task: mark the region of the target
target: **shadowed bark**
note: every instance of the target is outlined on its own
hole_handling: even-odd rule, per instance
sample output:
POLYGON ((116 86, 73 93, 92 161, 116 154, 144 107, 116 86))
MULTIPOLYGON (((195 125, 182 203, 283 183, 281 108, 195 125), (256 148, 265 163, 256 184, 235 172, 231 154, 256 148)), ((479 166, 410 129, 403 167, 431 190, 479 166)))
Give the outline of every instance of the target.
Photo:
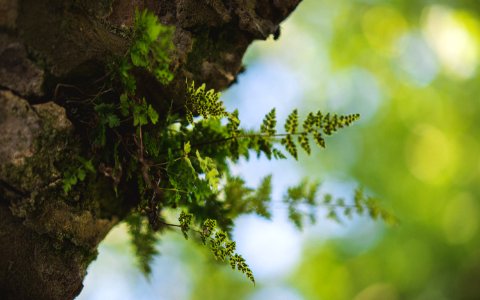
POLYGON ((129 45, 129 29, 132 25, 136 9, 149 9, 158 15, 162 23, 175 26, 174 43, 176 48, 172 56, 171 69, 176 76, 169 86, 161 86, 146 74, 139 74, 139 87, 160 109, 165 101, 182 104, 186 78, 205 83, 209 87, 221 90, 231 85, 242 68, 242 57, 253 40, 266 38, 279 30, 279 25, 295 8, 301 0, 129 0, 0 0, 0 299, 72 299, 80 292, 88 264, 96 257, 98 245, 112 227, 122 220, 135 203, 130 196, 135 193, 127 183, 116 197, 110 180, 101 169, 95 178, 78 184, 67 196, 62 189, 62 171, 86 150, 85 132, 77 118, 82 112, 70 104, 77 98, 91 96, 102 91, 107 64, 116 56, 124 55, 129 45))

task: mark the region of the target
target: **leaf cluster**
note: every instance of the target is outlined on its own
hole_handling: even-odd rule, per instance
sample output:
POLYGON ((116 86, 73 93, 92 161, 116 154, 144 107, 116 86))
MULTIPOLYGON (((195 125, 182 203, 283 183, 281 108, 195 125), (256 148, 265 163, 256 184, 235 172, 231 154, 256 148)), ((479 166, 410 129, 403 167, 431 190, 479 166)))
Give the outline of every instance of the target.
MULTIPOLYGON (((285 124, 286 135, 282 138, 281 142, 289 153, 296 159, 298 158, 297 144, 309 155, 311 153, 310 138, 321 148, 325 148, 325 142, 324 135, 331 135, 339 129, 349 126, 351 124, 359 118, 359 114, 342 115, 330 114, 328 113, 324 115, 320 110, 316 113, 309 113, 302 124, 302 131, 298 131, 299 123, 298 111, 295 109, 288 117, 285 124), (297 136, 297 140, 298 144, 295 141, 294 136, 297 136)), ((264 123, 268 120, 265 118, 264 123)))
POLYGON ((316 182, 310 182, 304 180, 296 186, 289 187, 282 201, 287 205, 289 219, 295 224, 297 228, 301 229, 305 222, 305 218, 309 219, 310 223, 316 223, 317 208, 322 207, 326 209, 327 213, 326 217, 337 222, 341 222, 340 214, 351 219, 354 215, 361 216, 367 212, 372 219, 379 219, 391 225, 396 225, 398 221, 394 215, 380 205, 378 201, 371 197, 367 197, 364 193, 362 188, 356 188, 353 199, 349 204, 342 198, 335 198, 330 194, 319 195, 319 191, 320 184, 316 182))
POLYGON ((165 26, 160 23, 157 16, 151 12, 145 10, 141 12, 137 10, 135 14, 134 32, 130 47, 126 55, 115 64, 116 74, 127 92, 134 93, 136 88, 136 80, 132 73, 133 68, 144 69, 154 76, 160 83, 166 85, 174 78, 174 74, 170 70, 171 55, 174 48, 172 37, 174 32, 172 27, 165 26))
MULTIPOLYGON (((155 242, 159 236, 156 232, 162 228, 179 228, 187 239, 191 231, 196 232, 204 245, 208 246, 216 259, 222 261, 228 260, 232 268, 244 273, 251 281, 255 282, 252 272, 241 255, 235 252, 235 242, 228 238, 234 219, 239 215, 253 213, 268 219, 272 217, 271 206, 272 175, 265 177, 257 188, 249 187, 242 178, 231 174, 231 164, 242 158, 249 159, 252 152, 273 159, 283 159, 287 156, 278 148, 283 146, 287 153, 297 159, 299 147, 311 154, 310 143, 312 139, 321 148, 325 147, 325 137, 349 125, 359 118, 357 114, 345 115, 310 113, 303 121, 299 120, 298 110, 294 110, 287 118, 280 133, 277 129, 276 110, 272 109, 265 117, 260 127, 256 130, 242 129, 238 111, 228 112, 220 98, 221 94, 201 84, 198 88, 193 81, 185 83, 185 112, 178 113, 169 111, 167 115, 159 115, 148 99, 138 95, 132 68, 140 68, 154 75, 161 84, 167 84, 173 75, 169 70, 169 56, 171 49, 171 30, 160 24, 156 16, 146 11, 136 13, 134 38, 127 54, 117 65, 115 82, 120 82, 120 88, 115 88, 117 97, 94 101, 92 110, 95 116, 95 135, 92 142, 95 151, 102 151, 101 159, 94 162, 102 167, 102 173, 113 180, 113 188, 133 187, 136 207, 126 221, 132 237, 132 242, 142 270, 147 274, 151 273, 150 262, 156 253, 155 242), (181 211, 177 225, 164 222, 164 213, 167 209, 181 211)), ((288 188, 282 202, 287 207, 290 219, 296 226, 301 227, 306 217, 314 222, 315 216, 314 209, 320 205, 330 205, 325 199, 321 203, 317 194, 319 185, 303 181, 299 185, 288 188)), ((358 194, 355 198, 356 212, 368 211, 372 218, 389 219, 389 214, 373 201, 358 194)), ((64 188, 67 192, 76 181, 85 179, 85 170, 95 170, 91 160, 76 166, 65 176, 64 188)), ((348 208, 337 201, 337 208, 348 208)))
MULTIPOLYGON (((255 280, 252 272, 245 260, 241 255, 235 252, 236 247, 236 243, 230 240, 226 232, 218 228, 216 221, 212 219, 206 219, 201 225, 200 229, 192 229, 194 231, 198 233, 204 245, 208 245, 215 258, 223 262, 228 260, 231 267, 245 274, 245 276, 255 284, 255 280)), ((186 239, 188 239, 188 231, 191 230, 192 222, 193 218, 193 214, 182 211, 179 218, 180 226, 186 239)))
POLYGON ((170 57, 171 53, 174 48, 172 41, 173 30, 172 27, 163 26, 159 21, 157 16, 146 10, 140 12, 137 10, 135 15, 134 36, 134 40, 130 49, 130 58, 133 66, 145 69, 155 76, 160 83, 167 84, 173 79, 173 75, 169 68, 170 62, 170 57))
POLYGON ((128 226, 128 230, 131 238, 131 243, 138 262, 139 267, 146 276, 150 275, 152 271, 151 266, 153 259, 158 253, 158 251, 155 247, 158 238, 156 233, 148 223, 148 221, 142 216, 137 213, 134 213, 127 217, 125 221, 128 226))
POLYGON ((95 174, 96 172, 95 168, 93 165, 92 160, 87 160, 80 156, 76 156, 77 161, 76 165, 71 165, 63 174, 62 183, 63 191, 67 194, 77 183, 85 180, 87 173, 95 174))
POLYGON ((228 115, 223 104, 220 100, 221 93, 217 92, 212 89, 207 91, 205 83, 196 89, 194 80, 189 85, 187 81, 187 97, 185 102, 186 114, 186 118, 189 123, 193 124, 193 116, 199 115, 206 119, 213 117, 214 118, 218 118, 227 117, 228 115))

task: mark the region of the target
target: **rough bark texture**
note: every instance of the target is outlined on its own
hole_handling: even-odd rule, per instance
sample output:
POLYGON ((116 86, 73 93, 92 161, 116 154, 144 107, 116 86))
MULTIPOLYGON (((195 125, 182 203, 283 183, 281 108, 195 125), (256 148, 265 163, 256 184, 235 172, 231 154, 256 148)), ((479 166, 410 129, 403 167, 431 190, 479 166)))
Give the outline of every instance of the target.
POLYGON ((95 258, 98 245, 112 227, 121 221, 132 205, 128 200, 128 187, 122 191, 124 199, 115 196, 108 178, 100 175, 94 180, 81 183, 67 196, 62 191, 61 170, 70 164, 84 147, 82 128, 74 122, 76 112, 69 104, 69 99, 79 94, 93 94, 98 91, 106 65, 113 57, 123 55, 128 47, 128 28, 132 25, 135 9, 147 8, 156 13, 164 24, 175 26, 174 43, 176 47, 171 66, 176 77, 168 87, 162 87, 146 74, 141 75, 141 87, 159 105, 165 100, 181 103, 186 78, 206 83, 210 87, 221 90, 231 85, 242 68, 242 57, 249 44, 255 39, 264 39, 278 31, 279 23, 293 11, 301 0, 102 0, 0 0, 0 299, 72 299, 80 292, 88 264, 95 258))

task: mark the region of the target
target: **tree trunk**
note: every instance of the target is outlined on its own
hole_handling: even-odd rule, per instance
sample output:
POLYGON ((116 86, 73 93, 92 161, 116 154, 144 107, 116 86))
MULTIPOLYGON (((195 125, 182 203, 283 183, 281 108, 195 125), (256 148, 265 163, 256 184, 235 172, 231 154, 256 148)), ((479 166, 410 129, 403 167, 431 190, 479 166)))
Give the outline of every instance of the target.
POLYGON ((255 39, 263 39, 278 32, 280 24, 301 0, 104 0, 0 0, 0 299, 73 299, 81 290, 87 266, 96 257, 98 245, 112 227, 123 219, 135 203, 128 197, 133 193, 127 184, 116 197, 109 177, 100 169, 95 179, 80 183, 67 195, 62 188, 62 170, 87 148, 84 129, 76 117, 82 113, 74 104, 76 100, 92 97, 101 91, 108 63, 116 56, 124 55, 129 45, 128 28, 132 26, 135 10, 149 9, 158 15, 162 23, 175 26, 174 43, 176 48, 172 56, 171 68, 176 76, 170 85, 164 88, 146 75, 139 84, 154 102, 168 99, 180 105, 183 98, 186 78, 205 83, 209 87, 222 90, 231 85, 242 68, 241 60, 249 44, 255 39))

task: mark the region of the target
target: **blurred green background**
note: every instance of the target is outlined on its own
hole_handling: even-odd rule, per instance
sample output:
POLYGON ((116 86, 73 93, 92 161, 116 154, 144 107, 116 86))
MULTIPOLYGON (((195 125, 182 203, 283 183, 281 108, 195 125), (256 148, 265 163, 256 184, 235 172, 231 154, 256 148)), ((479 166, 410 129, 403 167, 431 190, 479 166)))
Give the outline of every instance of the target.
POLYGON ((377 0, 349 1, 304 0, 283 26, 279 41, 256 42, 249 50, 245 59, 247 70, 224 96, 229 109, 239 108, 243 126, 256 127, 271 107, 277 107, 279 121, 296 106, 302 113, 319 109, 339 113, 361 113, 361 121, 327 140, 327 149, 295 161, 270 162, 264 159, 243 162, 232 168, 254 186, 262 176, 273 173, 275 187, 274 218, 270 222, 253 216, 244 216, 237 220, 233 238, 255 274, 258 284, 254 287, 242 276, 225 265, 213 262, 208 252, 174 232, 167 234, 158 247, 162 255, 156 259, 152 278, 148 281, 136 270, 123 225, 116 228, 101 245, 99 258, 90 266, 84 290, 78 299, 346 299, 364 300, 431 299, 480 299, 480 247, 479 228, 480 206, 480 83, 477 72, 480 56, 480 1, 385 1, 377 0), (350 199, 356 186, 362 185, 400 218, 401 225, 392 228, 362 217, 343 221, 342 226, 324 219, 325 211, 318 210, 320 221, 300 232, 287 222, 287 211, 280 202, 285 186, 295 184, 304 176, 323 180, 322 190, 350 199))

